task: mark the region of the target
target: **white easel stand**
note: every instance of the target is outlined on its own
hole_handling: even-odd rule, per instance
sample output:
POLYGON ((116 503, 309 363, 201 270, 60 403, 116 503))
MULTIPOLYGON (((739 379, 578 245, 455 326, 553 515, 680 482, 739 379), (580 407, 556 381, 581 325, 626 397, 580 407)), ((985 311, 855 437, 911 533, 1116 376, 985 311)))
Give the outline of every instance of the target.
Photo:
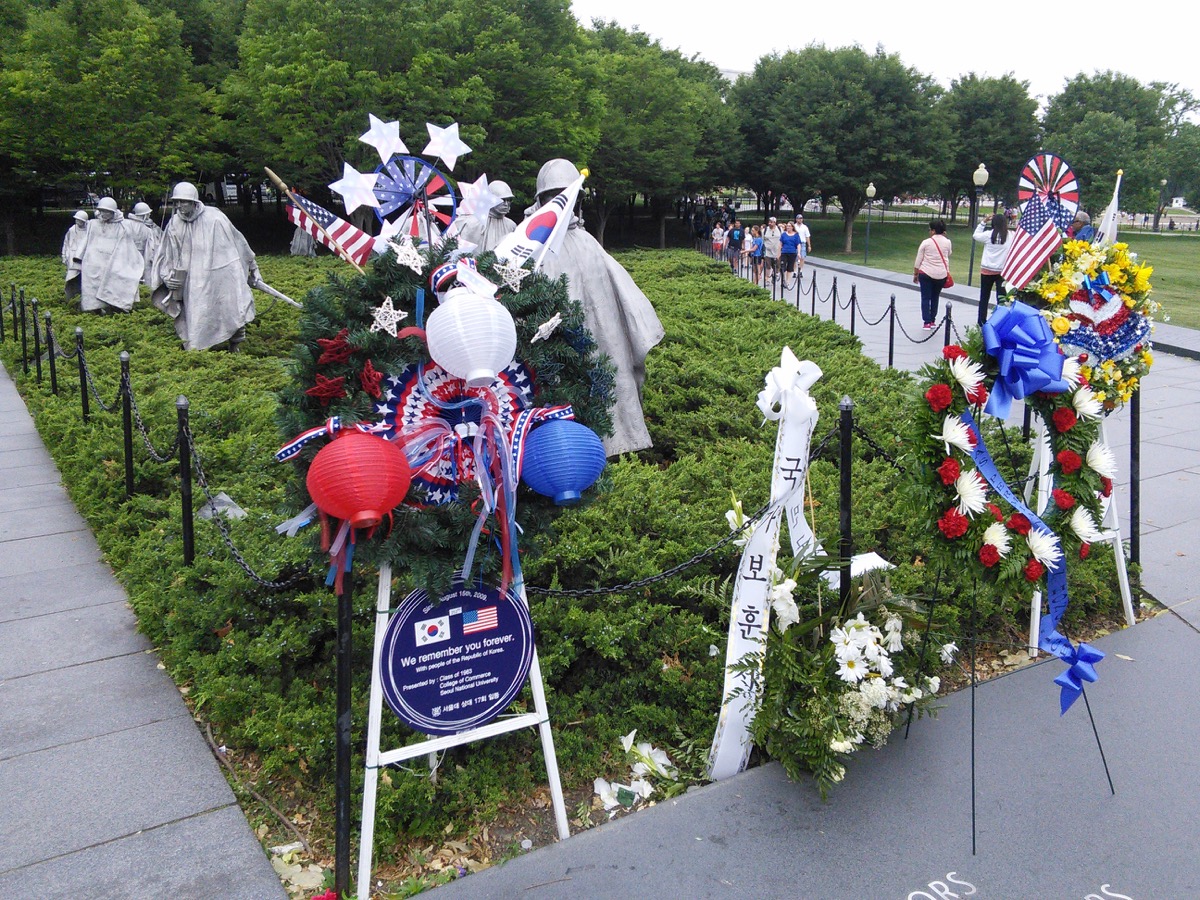
MULTIPOLYGON (((1136 623, 1128 577, 1127 567, 1119 524, 1115 490, 1109 496, 1101 500, 1101 539, 1111 542, 1113 549, 1124 613, 1127 627, 1136 623)), ((1029 475, 1036 473, 1037 498, 1036 513, 1040 518, 1046 509, 1053 485, 1049 471, 1051 460, 1049 435, 1044 422, 1037 416, 1036 429, 1029 475)), ((1041 589, 1034 591, 1031 602, 1029 639, 1027 650, 1030 656, 1036 658, 1039 652, 1039 641, 1042 599, 1041 589)), ((1107 445, 1107 419, 1102 419, 1100 426, 1100 440, 1107 445)), ((1032 480, 1027 482, 1025 490, 1026 505, 1030 504, 1034 484, 1032 480)))
MULTIPOLYGON (((384 562, 379 571, 372 673, 371 682, 357 889, 357 900, 368 900, 370 895, 376 799, 379 767, 384 766, 528 727, 537 726, 540 734, 559 839, 566 840, 570 834, 538 657, 534 649, 529 675, 535 712, 502 718, 480 727, 388 751, 380 751, 380 737, 383 701, 381 679, 382 646, 390 610, 391 565, 384 562)), ((523 582, 515 586, 523 602, 528 606, 523 582)))

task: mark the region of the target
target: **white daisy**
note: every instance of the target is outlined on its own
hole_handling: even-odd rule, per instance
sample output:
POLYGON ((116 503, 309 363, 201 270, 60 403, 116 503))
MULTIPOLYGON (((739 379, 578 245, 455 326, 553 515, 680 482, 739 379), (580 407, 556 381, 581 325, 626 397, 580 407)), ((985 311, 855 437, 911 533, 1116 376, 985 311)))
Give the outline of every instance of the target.
POLYGON ((983 540, 985 544, 991 544, 995 546, 1001 558, 1006 557, 1011 549, 1011 539, 1008 531, 1003 522, 993 522, 984 532, 983 540))
POLYGON ((1082 542, 1089 543, 1100 539, 1102 535, 1090 511, 1082 506, 1076 506, 1072 512, 1069 521, 1070 527, 1082 542))
POLYGON ((945 444, 945 453, 949 456, 952 445, 966 454, 970 454, 974 448, 974 442, 970 430, 957 416, 947 416, 944 420, 941 434, 931 436, 945 444))
POLYGON ((972 517, 976 514, 984 511, 988 507, 986 498, 987 486, 977 470, 972 469, 961 472, 955 482, 955 488, 959 498, 958 505, 960 512, 972 517))
POLYGON ((1082 417, 1090 419, 1098 419, 1102 415, 1103 407, 1093 392, 1088 386, 1081 386, 1072 394, 1072 403, 1076 412, 1082 417))
POLYGON ((962 388, 966 394, 970 395, 977 390, 983 379, 983 371, 980 365, 966 357, 960 357, 949 360, 949 366, 952 375, 962 388))
POLYGON ((1027 544, 1032 555, 1041 563, 1051 569, 1056 568, 1063 556, 1058 538, 1052 533, 1039 531, 1035 528, 1030 530, 1026 538, 1027 544))
POLYGON ((860 681, 867 675, 868 669, 866 662, 859 655, 851 655, 844 658, 840 658, 837 676, 847 683, 856 683, 860 681))
POLYGON ((1099 475, 1112 479, 1117 475, 1117 464, 1114 452, 1104 443, 1096 441, 1089 448, 1086 455, 1086 464, 1099 475))

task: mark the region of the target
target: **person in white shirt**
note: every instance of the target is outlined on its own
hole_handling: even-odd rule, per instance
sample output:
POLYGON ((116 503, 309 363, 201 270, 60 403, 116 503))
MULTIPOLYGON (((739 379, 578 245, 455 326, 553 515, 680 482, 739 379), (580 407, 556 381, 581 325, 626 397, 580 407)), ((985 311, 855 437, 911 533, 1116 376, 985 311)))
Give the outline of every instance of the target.
POLYGON ((811 231, 804 223, 802 214, 797 213, 795 217, 795 227, 801 239, 799 247, 799 257, 797 263, 797 273, 802 273, 805 260, 811 252, 811 231))
POLYGON ((973 235, 973 240, 983 245, 983 251, 980 263, 980 298, 978 310, 978 324, 982 326, 986 320, 992 288, 995 288, 998 302, 1006 296, 1006 289, 1001 276, 1002 269, 1011 248, 1011 244, 1006 214, 998 213, 979 223, 973 235))

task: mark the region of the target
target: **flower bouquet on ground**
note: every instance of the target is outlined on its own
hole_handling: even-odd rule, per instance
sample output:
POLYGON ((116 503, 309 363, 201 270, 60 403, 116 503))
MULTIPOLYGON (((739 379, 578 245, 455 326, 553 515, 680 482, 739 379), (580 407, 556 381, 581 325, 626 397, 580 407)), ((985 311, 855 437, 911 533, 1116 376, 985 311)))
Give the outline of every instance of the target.
POLYGON ((803 565, 791 578, 775 569, 771 597, 776 615, 764 649, 749 665, 762 666, 760 701, 752 726, 753 741, 782 764, 790 777, 798 779, 806 772, 815 778, 822 797, 845 776, 845 760, 862 746, 883 747, 892 731, 912 713, 915 717, 930 712, 941 681, 933 672, 941 646, 926 635, 926 612, 915 603, 891 595, 880 573, 868 573, 862 590, 854 593, 846 609, 815 570, 803 565))

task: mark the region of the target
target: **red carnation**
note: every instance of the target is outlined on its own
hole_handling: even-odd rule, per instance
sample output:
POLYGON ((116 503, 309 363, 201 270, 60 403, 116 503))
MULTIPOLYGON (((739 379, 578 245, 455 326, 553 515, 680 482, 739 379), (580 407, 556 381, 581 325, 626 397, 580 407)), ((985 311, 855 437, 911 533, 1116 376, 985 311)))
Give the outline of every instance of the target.
POLYGON ((959 463, 951 457, 947 457, 941 466, 938 467, 937 471, 944 485, 950 485, 954 483, 961 473, 961 469, 959 463))
POLYGON ((1067 432, 1077 424, 1078 419, 1077 415, 1073 409, 1066 407, 1062 407, 1055 410, 1052 416, 1054 426, 1058 432, 1063 433, 1067 432))
POLYGON ((1020 513, 1015 512, 1008 518, 1007 527, 1011 530, 1023 536, 1028 535, 1031 529, 1031 524, 1026 516, 1020 513))
POLYGON ((966 393, 966 397, 969 403, 973 405, 981 405, 986 403, 988 399, 988 390, 981 381, 973 390, 966 393))
POLYGON ((969 519, 955 507, 950 507, 938 521, 938 527, 946 538, 953 540, 965 534, 969 526, 969 519))
POLYGON ((978 556, 980 561, 985 567, 990 568, 996 565, 1000 560, 1000 555, 998 549, 994 544, 986 543, 980 548, 978 556))
POLYGON ((988 503, 987 505, 989 510, 997 522, 1002 522, 1004 519, 1003 513, 997 505, 993 503, 988 503))
POLYGON ((1037 582, 1045 573, 1045 567, 1037 560, 1031 558, 1023 569, 1024 577, 1031 582, 1037 582))
POLYGON ((946 409, 952 403, 953 397, 951 390, 947 384, 935 384, 924 395, 930 406, 934 412, 940 412, 946 409))
POLYGON ((1056 456, 1056 459, 1061 466, 1063 474, 1069 475, 1079 470, 1082 464, 1082 459, 1078 453, 1068 449, 1060 451, 1056 456))
POLYGON ((959 345, 955 344, 951 344, 943 347, 942 354, 944 359, 949 360, 967 358, 969 354, 959 345))
POLYGON ((1113 488, 1113 483, 1111 478, 1105 476, 1101 476, 1102 490, 1102 496, 1107 497, 1111 496, 1113 488))
POLYGON ((1069 492, 1055 487, 1052 492, 1053 499, 1060 510, 1070 510, 1075 504, 1075 498, 1069 492))
POLYGON ((1090 543, 1082 543, 1079 550, 1079 556, 1081 560, 1086 559, 1090 553, 1090 543))

